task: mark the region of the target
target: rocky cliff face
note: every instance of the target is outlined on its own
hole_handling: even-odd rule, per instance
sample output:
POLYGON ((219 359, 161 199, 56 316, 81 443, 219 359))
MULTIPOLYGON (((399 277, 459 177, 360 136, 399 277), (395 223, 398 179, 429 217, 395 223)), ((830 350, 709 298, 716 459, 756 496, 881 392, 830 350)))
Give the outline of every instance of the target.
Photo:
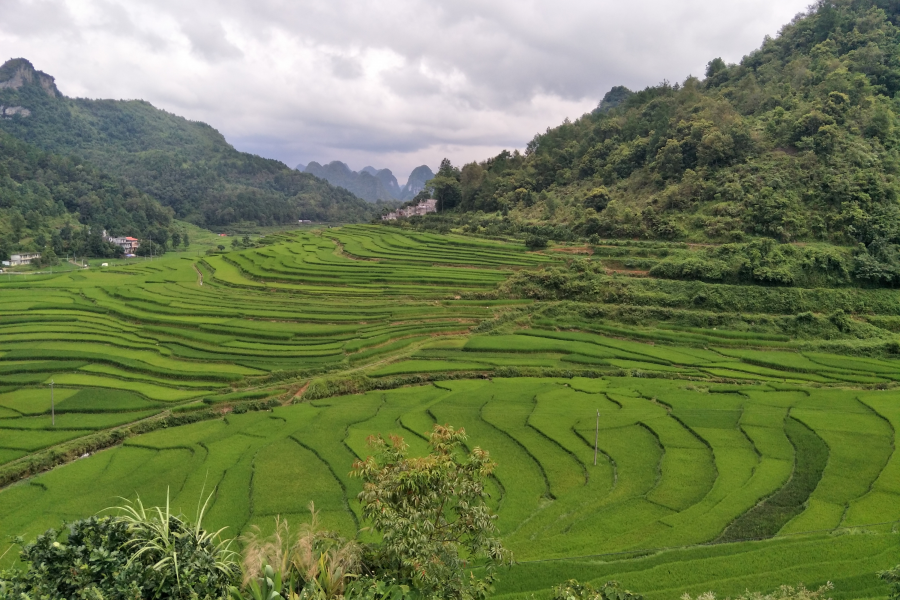
POLYGON ((35 83, 41 87, 49 97, 55 98, 60 95, 55 83, 55 79, 51 76, 35 69, 31 62, 25 59, 20 58, 8 61, 0 67, 0 90, 7 89, 17 90, 28 84, 35 83))
POLYGON ((425 183, 434 177, 434 172, 425 164, 414 169, 410 175, 407 183, 402 189, 401 196, 401 200, 407 201, 412 199, 425 188, 425 183))

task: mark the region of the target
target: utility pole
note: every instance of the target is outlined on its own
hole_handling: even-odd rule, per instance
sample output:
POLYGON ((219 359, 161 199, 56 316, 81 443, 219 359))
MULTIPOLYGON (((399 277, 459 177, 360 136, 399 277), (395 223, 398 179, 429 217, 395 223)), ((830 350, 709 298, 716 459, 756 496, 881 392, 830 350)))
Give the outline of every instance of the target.
POLYGON ((55 416, 54 393, 54 382, 52 378, 50 384, 51 394, 51 413, 52 425, 55 426, 55 416))
POLYGON ((597 464, 598 452, 599 428, 599 408, 597 411, 597 416, 595 434, 595 445, 594 462, 594 466, 598 465, 597 464))

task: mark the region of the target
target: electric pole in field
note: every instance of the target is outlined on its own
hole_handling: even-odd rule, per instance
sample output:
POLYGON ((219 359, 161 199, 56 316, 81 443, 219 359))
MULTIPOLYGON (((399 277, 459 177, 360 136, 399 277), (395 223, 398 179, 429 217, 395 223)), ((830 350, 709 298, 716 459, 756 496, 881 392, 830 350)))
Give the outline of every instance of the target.
POLYGON ((599 408, 597 411, 595 435, 595 445, 594 462, 594 466, 598 465, 597 464, 598 452, 599 428, 599 408))
POLYGON ((53 426, 55 426, 55 416, 54 393, 54 382, 52 378, 50 383, 49 383, 51 391, 51 421, 53 426))

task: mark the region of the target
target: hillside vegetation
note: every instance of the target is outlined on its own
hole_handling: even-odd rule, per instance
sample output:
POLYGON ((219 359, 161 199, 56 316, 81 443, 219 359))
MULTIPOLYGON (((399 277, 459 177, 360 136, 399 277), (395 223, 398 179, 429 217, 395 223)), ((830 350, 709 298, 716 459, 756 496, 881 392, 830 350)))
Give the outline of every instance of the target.
POLYGON ((600 237, 668 239, 701 242, 740 242, 759 235, 782 242, 823 241, 865 250, 869 279, 895 280, 898 263, 900 167, 900 108, 894 95, 900 90, 900 6, 887 0, 821 0, 736 65, 726 65, 720 58, 710 61, 704 78, 689 77, 682 83, 664 83, 635 93, 615 87, 595 111, 533 137, 524 154, 505 152, 489 160, 455 169, 446 165, 432 183, 435 193, 459 209, 469 232, 484 228, 507 231, 537 228, 553 239, 600 237))
POLYGON ((93 163, 106 172, 123 178, 136 188, 174 210, 176 216, 202 226, 225 225, 246 220, 264 225, 294 222, 298 219, 353 222, 371 219, 376 208, 347 192, 309 174, 301 173, 280 162, 236 151, 217 130, 203 123, 190 121, 155 108, 146 101, 94 100, 64 97, 57 89, 52 77, 37 71, 26 59, 14 59, 0 66, 0 82, 11 84, 0 88, 0 104, 8 107, 0 121, 0 129, 45 151, 65 155, 74 154, 93 163))
POLYGON ((78 157, 63 157, 42 151, 0 131, 0 256, 5 261, 10 253, 18 251, 43 251, 47 260, 49 253, 100 256, 113 255, 114 250, 100 236, 104 229, 115 235, 151 236, 160 247, 170 238, 173 211, 141 192, 121 178, 108 176, 78 157))

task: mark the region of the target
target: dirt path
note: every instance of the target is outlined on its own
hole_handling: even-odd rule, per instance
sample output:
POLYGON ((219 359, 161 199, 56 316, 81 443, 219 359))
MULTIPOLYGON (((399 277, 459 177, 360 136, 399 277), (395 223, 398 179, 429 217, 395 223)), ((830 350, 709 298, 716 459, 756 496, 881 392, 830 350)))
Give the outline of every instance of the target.
POLYGON ((308 380, 288 401, 283 403, 282 405, 288 405, 295 401, 299 401, 302 396, 309 386, 312 380, 308 380))
POLYGON ((203 287, 203 277, 202 272, 200 272, 196 265, 197 264, 192 264, 192 266, 197 273, 198 277, 197 281, 199 286, 203 287))

